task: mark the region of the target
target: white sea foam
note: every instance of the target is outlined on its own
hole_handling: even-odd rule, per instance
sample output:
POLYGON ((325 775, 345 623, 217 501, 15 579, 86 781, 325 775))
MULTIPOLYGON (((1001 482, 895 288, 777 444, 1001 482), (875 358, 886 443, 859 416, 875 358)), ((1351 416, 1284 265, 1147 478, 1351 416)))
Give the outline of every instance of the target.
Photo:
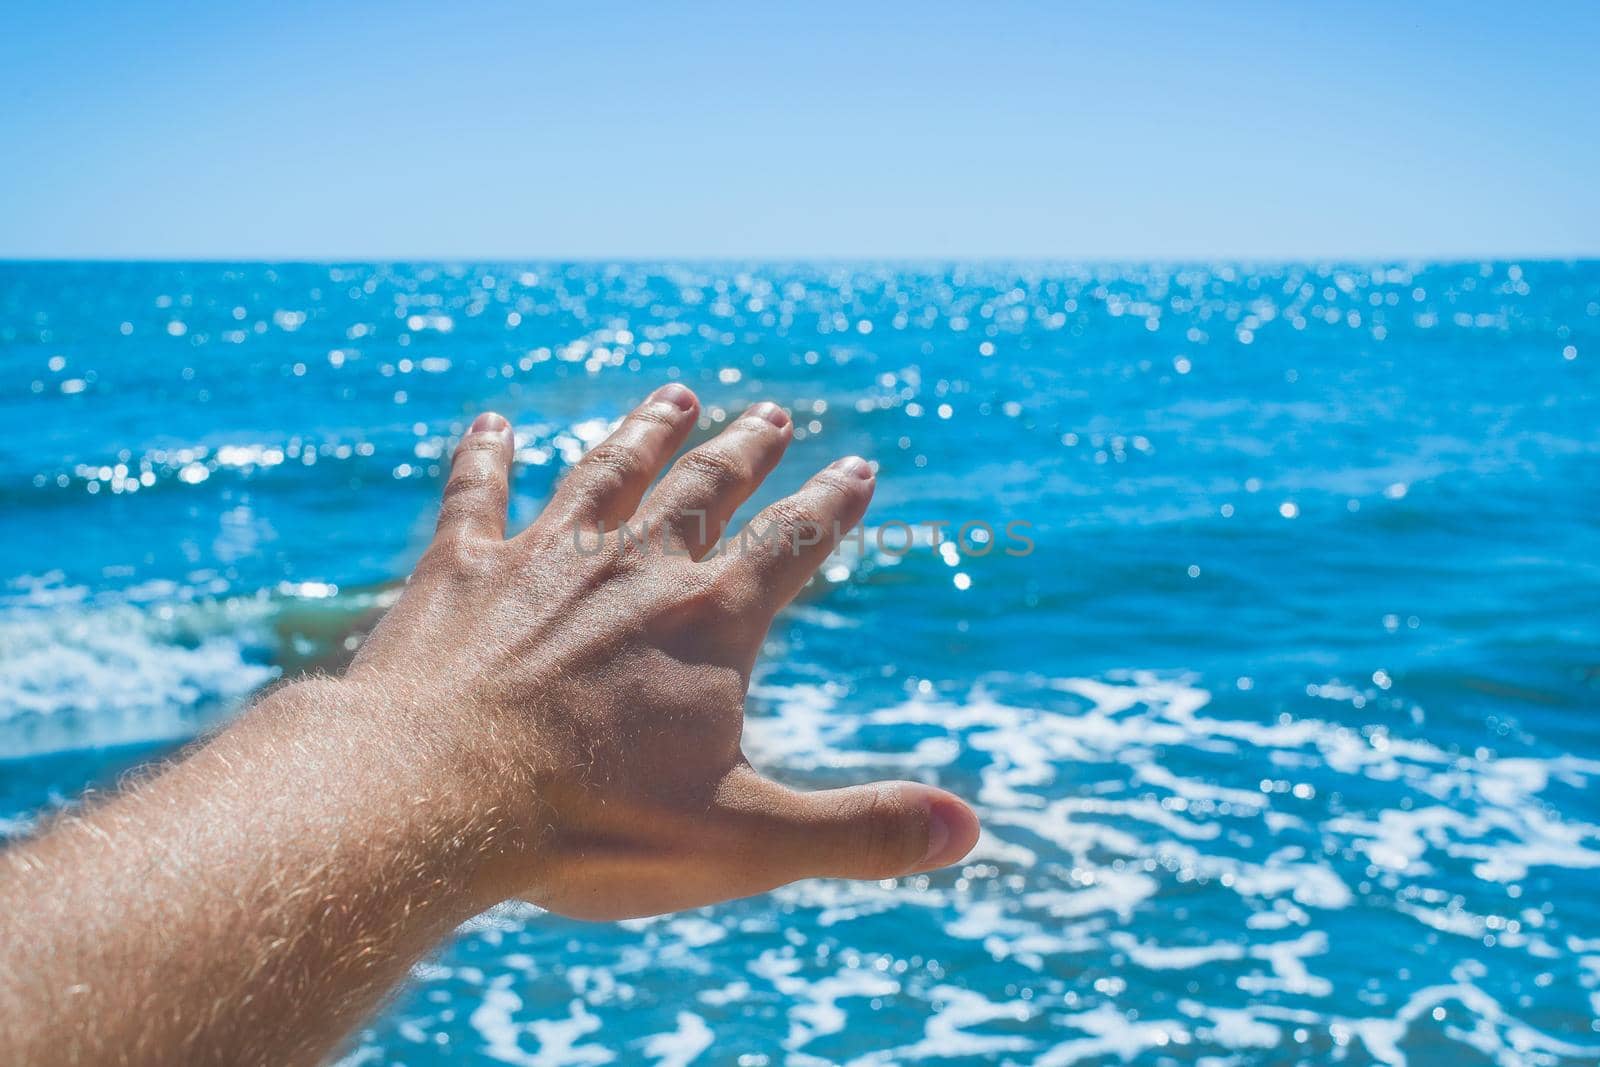
POLYGON ((94 603, 71 597, 49 604, 21 603, 0 609, 0 756, 11 758, 51 751, 184 738, 203 727, 209 716, 237 702, 273 678, 275 672, 259 655, 271 606, 263 597, 187 604, 94 603))
MULTIPOLYGON (((1379 1062, 1403 1064, 1403 1037, 1448 999, 1475 1018, 1469 1029, 1446 1028, 1451 1039, 1504 1065, 1541 1053, 1554 1062, 1593 1054, 1591 1048, 1521 1023, 1467 975, 1443 989, 1413 993, 1393 1014, 1358 1017, 1324 1008, 1336 999, 1334 948, 1329 917, 1359 908, 1385 908, 1443 934, 1467 938, 1547 963, 1564 952, 1529 926, 1543 917, 1519 918, 1405 894, 1373 898, 1368 878, 1421 879, 1464 864, 1488 888, 1517 882, 1537 867, 1580 872, 1600 862, 1600 827, 1553 812, 1542 797, 1553 783, 1585 789, 1600 771, 1593 761, 1455 755, 1422 736, 1398 736, 1390 726, 1360 728, 1309 713, 1336 686, 1310 697, 1302 713, 1264 721, 1228 715, 1192 681, 1135 673, 1122 678, 1049 680, 1048 689, 1081 699, 1079 707, 1001 699, 980 683, 962 698, 919 692, 896 703, 841 712, 845 689, 804 683, 761 687, 758 697, 772 712, 749 723, 750 748, 764 760, 784 766, 902 768, 898 755, 861 751, 859 730, 905 725, 946 730, 977 765, 977 797, 986 832, 962 884, 1028 869, 1031 891, 965 899, 942 929, 951 943, 976 942, 989 959, 1045 976, 1058 961, 1120 951, 1138 969, 1197 972, 1226 968, 1236 997, 1181 1002, 1186 1021, 1130 1020, 1107 1004, 1060 1019, 1086 1035, 1062 1040, 954 1033, 902 1046, 878 1059, 949 1055, 952 1048, 1063 1064, 1196 1043, 1234 1053, 1287 1046, 1292 1030, 1324 1033, 1337 1047, 1359 1042, 1379 1062), (1194 930, 1194 944, 1162 945, 1134 933, 1175 882, 1218 886, 1242 906, 1235 923, 1194 930), (1173 769, 1174 750, 1250 764, 1261 783, 1220 781, 1173 769), (1406 805, 1326 813, 1318 799, 1324 789, 1359 795, 1370 789, 1409 790, 1406 805)), ((903 886, 879 893, 871 909, 837 912, 848 920, 899 901, 940 906, 932 891, 903 886)), ((779 992, 804 999, 815 992, 798 959, 789 959, 779 992)), ((991 1003, 970 1018, 958 1011, 959 1029, 1006 1014, 991 1003)), ((792 1029, 788 1048, 799 1053, 823 1030, 792 1029)), ((840 1001, 829 996, 828 1029, 839 1022, 840 1001)), ((941 758, 934 766, 941 777, 955 764, 941 758)))
POLYGON ((924 1037, 915 1043, 856 1058, 851 1063, 864 1065, 962 1057, 992 1058, 1027 1051, 1034 1046, 1034 1040, 1018 1035, 973 1033, 974 1028, 995 1021, 1026 1021, 1035 1014, 1035 1009, 1023 1001, 993 1002, 978 992, 951 985, 940 985, 930 991, 940 1006, 925 1021, 924 1037))
POLYGON ((539 1067, 543 1065, 590 1065, 608 1063, 616 1059, 616 1054, 602 1044, 582 1040, 600 1030, 601 1020, 589 1010, 581 998, 569 1001, 567 1015, 562 1018, 536 1017, 522 1020, 524 1001, 509 988, 509 979, 496 981, 483 991, 471 1015, 471 1025, 485 1040, 483 1052, 494 1060, 522 1067, 539 1067), (524 1048, 525 1039, 532 1049, 524 1048))
POLYGON ((687 1067, 712 1046, 715 1037, 703 1018, 693 1012, 681 1011, 676 1016, 677 1027, 671 1031, 652 1035, 637 1043, 644 1055, 654 1058, 658 1067, 687 1067))

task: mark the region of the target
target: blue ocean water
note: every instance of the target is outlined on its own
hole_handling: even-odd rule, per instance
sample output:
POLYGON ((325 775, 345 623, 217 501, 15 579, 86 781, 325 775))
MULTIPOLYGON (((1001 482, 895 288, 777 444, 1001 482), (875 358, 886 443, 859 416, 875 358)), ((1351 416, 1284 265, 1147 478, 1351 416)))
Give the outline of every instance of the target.
POLYGON ((777 626, 751 694, 746 745, 755 763, 800 786, 917 776, 967 795, 983 816, 986 836, 962 869, 893 883, 809 882, 757 899, 649 921, 589 926, 510 906, 470 924, 360 1037, 349 1063, 1420 1063, 1579 1064, 1600 1056, 1600 478, 1600 263, 1487 263, 1338 265, 273 265, 0 265, 0 540, 0 826, 6 833, 224 718, 270 678, 336 662, 426 543, 450 441, 486 406, 511 416, 520 442, 514 523, 535 516, 553 481, 636 399, 667 378, 688 382, 703 398, 706 433, 759 397, 791 407, 798 438, 758 505, 847 451, 877 459, 881 486, 866 523, 1027 523, 1033 554, 865 551, 841 557, 777 626))

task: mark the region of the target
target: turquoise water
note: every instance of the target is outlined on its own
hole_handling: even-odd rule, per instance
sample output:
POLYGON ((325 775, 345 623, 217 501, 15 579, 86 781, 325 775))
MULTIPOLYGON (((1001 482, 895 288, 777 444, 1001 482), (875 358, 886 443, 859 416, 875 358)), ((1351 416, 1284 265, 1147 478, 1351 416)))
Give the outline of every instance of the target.
POLYGON ((758 765, 804 786, 903 776, 932 780, 974 800, 987 833, 963 869, 894 883, 807 882, 763 898, 650 921, 590 926, 508 907, 466 928, 359 1039, 355 1063, 1201 1062, 1594 1063, 1600 1056, 1600 478, 1600 264, 1495 263, 1240 267, 697 265, 292 266, 0 265, 0 532, 7 558, 0 602, 0 827, 20 833, 34 815, 217 722, 279 673, 330 663, 424 546, 450 440, 484 406, 514 419, 521 457, 513 520, 531 519, 555 478, 637 398, 668 377, 689 382, 714 423, 767 396, 796 412, 797 442, 760 503, 847 451, 879 461, 880 491, 866 522, 1029 522, 1033 555, 871 551, 841 559, 776 628, 750 700, 747 748, 758 765))

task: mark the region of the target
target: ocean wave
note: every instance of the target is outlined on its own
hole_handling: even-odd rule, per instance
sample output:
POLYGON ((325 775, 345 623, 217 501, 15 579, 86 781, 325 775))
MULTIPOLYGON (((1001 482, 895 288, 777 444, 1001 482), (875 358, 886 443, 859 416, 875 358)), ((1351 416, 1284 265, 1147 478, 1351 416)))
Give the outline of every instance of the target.
POLYGON ((16 580, 0 612, 0 760, 57 752, 187 739, 228 714, 254 692, 286 671, 334 652, 353 620, 383 601, 383 594, 364 591, 338 598, 332 584, 315 582, 289 583, 248 595, 212 596, 205 587, 185 588, 169 582, 148 583, 100 597, 49 576, 16 580))

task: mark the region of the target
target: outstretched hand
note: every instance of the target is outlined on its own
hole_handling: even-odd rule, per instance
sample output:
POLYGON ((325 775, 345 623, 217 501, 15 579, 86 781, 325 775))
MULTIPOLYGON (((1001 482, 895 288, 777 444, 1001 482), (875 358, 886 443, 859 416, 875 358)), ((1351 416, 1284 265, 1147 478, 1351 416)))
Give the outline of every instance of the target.
POLYGON ((810 793, 785 788, 753 770, 741 750, 744 701, 755 659, 776 613, 796 595, 843 535, 860 521, 874 490, 874 470, 860 457, 841 459, 719 543, 732 515, 776 466, 794 434, 789 416, 774 403, 756 404, 709 442, 684 453, 651 490, 651 483, 685 441, 697 419, 697 400, 687 388, 672 383, 657 390, 569 472, 539 520, 509 539, 505 527, 514 444, 507 420, 490 413, 477 418, 455 453, 436 535, 401 598, 365 644, 340 685, 410 711, 475 802, 474 831, 485 835, 475 894, 485 901, 521 896, 562 914, 598 920, 655 914, 753 894, 808 876, 882 879, 949 865, 968 853, 979 835, 976 817, 960 799, 927 785, 893 781, 810 793))
POLYGON ((979 829, 972 811, 953 795, 914 783, 881 783, 813 793, 794 792, 755 773, 740 750, 749 673, 770 623, 865 511, 875 478, 863 459, 844 458, 753 519, 747 533, 713 551, 732 514, 776 465, 794 430, 776 404, 758 404, 709 442, 682 455, 647 496, 647 489, 695 425, 697 401, 685 387, 661 388, 570 472, 541 518, 511 539, 504 536, 514 438, 503 417, 480 415, 456 451, 435 538, 401 596, 341 678, 311 678, 282 687, 170 767, 58 819, 0 856, 0 1062, 285 1064, 321 1062, 420 957, 470 915, 516 896, 571 916, 601 920, 665 912, 755 893, 807 876, 891 877, 953 863, 972 849, 979 829))

